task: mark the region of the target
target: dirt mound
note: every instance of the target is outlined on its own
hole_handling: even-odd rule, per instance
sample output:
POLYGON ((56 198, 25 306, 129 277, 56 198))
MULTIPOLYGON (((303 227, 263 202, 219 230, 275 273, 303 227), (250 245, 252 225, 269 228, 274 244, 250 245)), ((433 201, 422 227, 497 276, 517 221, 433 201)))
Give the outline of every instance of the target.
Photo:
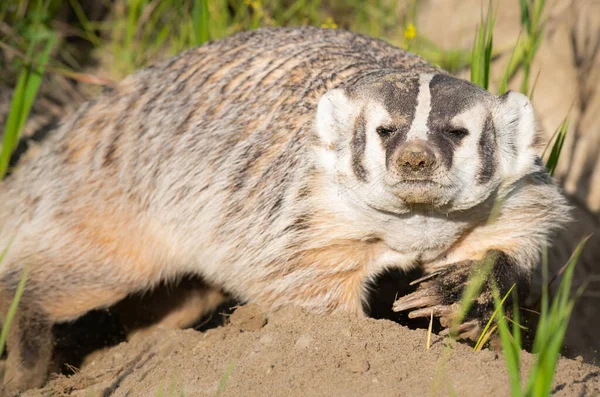
MULTIPOLYGON (((194 331, 157 330, 149 335, 138 335, 131 340, 96 355, 74 376, 56 378, 42 390, 42 394, 84 396, 143 396, 156 395, 215 396, 274 396, 336 395, 353 396, 375 395, 386 396, 444 395, 476 396, 509 396, 509 384, 503 356, 490 350, 475 353, 467 346, 434 335, 430 351, 425 349, 426 331, 410 330, 390 321, 340 315, 322 316, 309 314, 299 309, 289 308, 266 316, 254 306, 244 306, 232 314, 228 325, 202 332, 194 331)), ((562 359, 558 365, 553 396, 591 396, 600 394, 600 368, 576 360, 562 359)), ((523 366, 528 369, 534 356, 523 352, 523 366)), ((24 396, 39 396, 38 390, 28 392, 24 396)))

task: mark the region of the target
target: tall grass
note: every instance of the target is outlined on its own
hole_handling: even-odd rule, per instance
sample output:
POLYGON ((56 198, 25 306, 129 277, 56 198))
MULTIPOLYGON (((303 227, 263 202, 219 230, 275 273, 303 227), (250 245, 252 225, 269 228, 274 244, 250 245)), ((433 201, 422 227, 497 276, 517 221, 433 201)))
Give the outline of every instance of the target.
POLYGON ((240 353, 236 352, 233 357, 228 363, 224 372, 221 378, 220 379, 217 387, 216 396, 220 396, 224 391, 227 384, 229 380, 229 378, 235 366, 239 354, 240 353))
POLYGON ((46 11, 42 0, 38 0, 36 6, 28 16, 29 20, 25 38, 27 45, 26 58, 22 60, 21 70, 18 75, 16 86, 14 90, 9 113, 5 126, 0 157, 0 180, 6 175, 11 155, 18 143, 21 132, 27 119, 40 86, 45 67, 49 59, 51 49, 57 40, 54 32, 46 27, 43 20, 46 11))
MULTIPOLYGON (((546 166, 548 169, 550 174, 554 175, 566 137, 569 125, 569 120, 570 118, 568 114, 563 120, 553 135, 549 143, 554 141, 548 157, 546 161, 546 166)), ((542 158, 546 157, 547 147, 542 156, 542 158)))
POLYGON ((547 255, 544 255, 542 267, 542 281, 543 289, 541 297, 541 309, 534 341, 533 351, 535 359, 527 378, 525 388, 521 385, 521 375, 520 359, 521 343, 520 328, 518 324, 518 309, 515 302, 514 312, 517 317, 513 320, 517 325, 510 327, 504 313, 501 302, 496 291, 494 296, 499 313, 498 318, 498 327, 504 355, 509 375, 512 397, 535 397, 550 396, 556 367, 569 321, 576 299, 582 292, 582 287, 576 292, 575 297, 571 296, 571 291, 574 269, 583 249, 587 238, 579 243, 565 267, 562 280, 554 297, 550 303, 548 287, 547 255))
MULTIPOLYGON (((4 352, 9 330, 17 310, 21 298, 24 291, 28 273, 28 267, 25 267, 25 269, 18 285, 14 296, 8 311, 2 319, 2 328, 0 332, 0 358, 4 352)), ((10 247, 10 244, 0 252, 0 269, 2 269, 3 263, 10 247)), ((2 385, 0 383, 0 390, 2 385)))
POLYGON ((491 1, 488 7, 488 13, 485 19, 482 18, 481 23, 476 30, 471 58, 471 81, 487 90, 489 89, 491 63, 491 59, 493 43, 493 32, 495 21, 495 15, 491 1))
POLYGON ((526 33, 526 37, 517 47, 523 49, 517 53, 523 55, 516 61, 520 61, 520 65, 523 72, 523 79, 521 85, 521 92, 528 94, 531 71, 533 61, 543 37, 546 21, 542 19, 542 15, 546 2, 545 0, 519 0, 521 16, 521 23, 526 33))
POLYGON ((521 33, 515 47, 513 55, 507 67, 506 74, 508 78, 512 78, 517 72, 521 71, 523 75, 520 86, 520 91, 525 94, 531 94, 530 89, 531 74, 533 61, 542 41, 547 23, 547 18, 544 17, 544 11, 546 7, 546 0, 518 0, 520 11, 521 33))
MULTIPOLYGON (((42 81, 42 77, 52 49, 57 40, 56 33, 47 27, 44 20, 47 15, 48 3, 37 0, 34 6, 26 16, 26 27, 23 31, 24 45, 26 49, 25 57, 21 61, 20 70, 18 74, 17 81, 12 97, 9 113, 4 127, 2 143, 0 150, 0 181, 6 176, 11 155, 18 143, 22 131, 30 112, 42 81)), ((2 319, 2 329, 0 333, 0 357, 4 352, 9 331, 25 288, 29 268, 26 266, 8 310, 2 319)), ((0 253, 0 270, 10 245, 0 253)), ((3 20, 6 15, 8 8, 2 7, 0 13, 3 20)), ((15 12, 25 15, 25 11, 19 9, 15 12)))
MULTIPOLYGON (((545 396, 550 395, 554 373, 568 324, 575 302, 575 298, 571 297, 571 289, 574 271, 577 262, 583 251, 587 238, 579 243, 568 262, 564 271, 563 277, 559 285, 550 307, 549 303, 547 261, 543 265, 543 284, 545 289, 542 294, 541 313, 534 342, 533 351, 537 356, 535 363, 529 374, 525 396, 545 396)), ((581 296, 583 286, 578 289, 575 297, 581 296)))
POLYGON ((194 0, 193 4, 193 8, 192 15, 193 15, 192 22, 194 35, 193 38, 193 44, 197 46, 202 44, 209 40, 209 15, 208 0, 194 0))
POLYGON ((145 65, 152 60, 165 57, 205 42, 227 36, 240 31, 254 29, 264 26, 287 26, 310 25, 346 28, 377 36, 384 36, 393 42, 400 44, 403 39, 402 30, 397 27, 397 13, 398 2, 393 0, 378 0, 376 6, 361 0, 299 0, 283 2, 278 0, 115 0, 110 17, 99 25, 100 36, 105 38, 98 47, 98 52, 106 55, 110 62, 112 77, 118 79, 145 65))
MULTIPOLYGON (((556 294, 550 303, 548 287, 548 265, 547 256, 544 251, 542 263, 542 296, 540 314, 534 341, 533 352, 536 356, 528 375, 525 388, 521 384, 521 329, 516 291, 512 287, 504 297, 500 297, 497 288, 493 285, 493 292, 495 311, 480 336, 475 346, 475 350, 480 350, 485 342, 489 339, 493 331, 497 330, 500 338, 509 378, 512 397, 534 397, 550 395, 556 366, 576 297, 571 297, 571 290, 574 268, 582 252, 586 240, 582 240, 564 268, 564 273, 556 294), (505 314, 504 302, 513 293, 513 318, 509 319, 505 314)), ((504 73, 500 87, 501 93, 505 92, 510 78, 516 74, 519 69, 523 72, 520 91, 532 97, 535 85, 529 90, 532 63, 542 39, 545 23, 542 19, 545 0, 520 0, 521 24, 526 36, 524 40, 519 39, 504 73)), ((485 89, 489 89, 491 56, 493 40, 494 15, 490 1, 486 18, 481 21, 476 33, 472 51, 471 80, 485 89)), ((553 136, 554 143, 545 164, 550 174, 554 174, 567 133, 569 117, 567 115, 553 136)), ((466 307, 461 311, 460 322, 468 310, 482 283, 482 275, 489 274, 491 268, 489 264, 483 264, 483 270, 468 284, 461 301, 461 307, 466 307)), ((545 150, 541 157, 546 157, 545 150)))
POLYGON ((11 304, 7 313, 2 319, 2 329, 0 332, 0 357, 4 352, 9 331, 20 301, 24 291, 27 278, 28 274, 28 268, 26 268, 17 287, 15 294, 11 302, 11 304))
MULTIPOLYGON (((393 0, 364 1, 360 0, 295 0, 283 2, 279 0, 116 0, 111 3, 110 15, 101 21, 90 21, 79 0, 46 0, 47 14, 57 16, 69 7, 76 16, 78 26, 68 28, 93 45, 93 57, 100 60, 104 75, 116 81, 156 59, 169 56, 191 47, 241 31, 266 26, 291 26, 308 25, 343 28, 383 38, 392 43, 418 53, 431 62, 451 72, 457 71, 469 65, 469 53, 461 49, 442 49, 421 33, 415 23, 417 7, 417 0, 409 0, 405 11, 399 8, 400 2, 393 0)), ((13 8, 23 8, 21 16, 31 12, 26 2, 7 0, 6 4, 11 4, 13 8)), ((10 8, 0 6, 0 17, 3 9, 10 8)), ((70 51, 60 51, 64 54, 70 51)))

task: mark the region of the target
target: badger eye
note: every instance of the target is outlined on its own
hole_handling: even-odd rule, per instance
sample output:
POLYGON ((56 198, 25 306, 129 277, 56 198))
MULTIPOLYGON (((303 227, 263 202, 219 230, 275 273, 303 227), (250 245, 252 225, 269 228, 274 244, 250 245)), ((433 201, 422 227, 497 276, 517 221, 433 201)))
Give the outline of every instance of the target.
POLYGON ((453 128, 455 129, 450 129, 447 133, 451 136, 457 138, 462 138, 468 135, 468 130, 464 128, 453 128))
POLYGON ((376 128, 376 132, 383 138, 387 138, 392 136, 396 133, 397 129, 398 128, 392 127, 388 127, 380 126, 376 128))

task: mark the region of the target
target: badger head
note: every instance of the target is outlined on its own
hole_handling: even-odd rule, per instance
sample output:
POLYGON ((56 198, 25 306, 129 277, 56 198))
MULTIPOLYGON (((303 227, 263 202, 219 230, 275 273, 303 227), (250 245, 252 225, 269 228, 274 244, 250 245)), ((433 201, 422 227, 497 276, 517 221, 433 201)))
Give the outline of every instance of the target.
POLYGON ((417 206, 424 206, 446 212, 471 208, 485 201, 504 184, 508 184, 537 169, 535 121, 531 104, 527 97, 519 93, 509 92, 499 97, 493 95, 473 84, 445 74, 405 74, 392 71, 366 77, 347 87, 329 90, 319 101, 315 126, 320 143, 317 150, 318 163, 335 177, 335 182, 350 192, 361 201, 376 209, 401 213, 417 206))

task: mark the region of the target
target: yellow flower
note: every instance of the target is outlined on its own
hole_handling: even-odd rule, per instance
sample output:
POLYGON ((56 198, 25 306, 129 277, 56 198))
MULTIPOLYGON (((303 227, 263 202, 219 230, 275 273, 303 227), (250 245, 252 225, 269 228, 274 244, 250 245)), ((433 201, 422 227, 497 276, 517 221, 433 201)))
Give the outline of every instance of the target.
POLYGON ((320 26, 323 28, 332 28, 334 29, 338 27, 338 26, 333 20, 331 17, 328 17, 325 22, 320 26))
POLYGON ((245 4, 255 10, 260 10, 262 7, 261 1, 259 0, 244 0, 244 4, 245 4))
POLYGON ((414 25, 414 24, 411 23, 407 25, 404 31, 404 35, 405 39, 409 40, 409 41, 415 38, 416 36, 416 29, 414 25))

